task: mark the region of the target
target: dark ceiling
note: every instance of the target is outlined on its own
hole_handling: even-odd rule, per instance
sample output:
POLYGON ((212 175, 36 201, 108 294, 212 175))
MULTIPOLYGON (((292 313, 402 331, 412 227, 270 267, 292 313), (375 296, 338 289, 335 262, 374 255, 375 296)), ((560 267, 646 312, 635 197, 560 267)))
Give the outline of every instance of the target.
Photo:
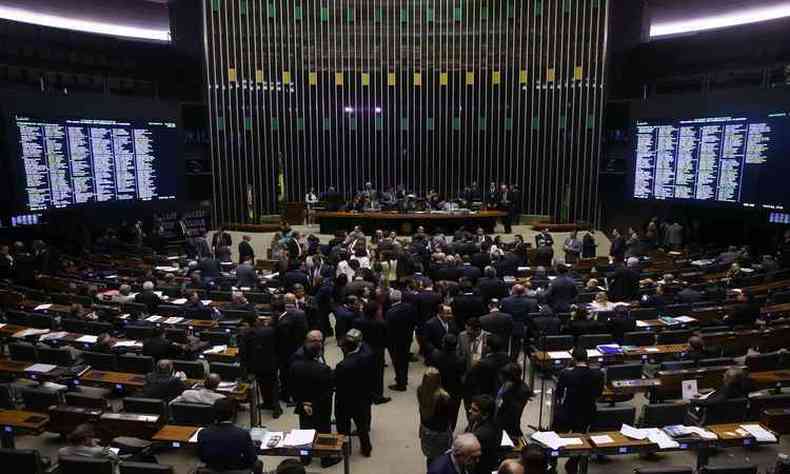
POLYGON ((47 14, 107 23, 118 23, 130 26, 159 30, 169 30, 169 18, 167 0, 21 0, 0 0, 0 6, 22 9, 47 14))

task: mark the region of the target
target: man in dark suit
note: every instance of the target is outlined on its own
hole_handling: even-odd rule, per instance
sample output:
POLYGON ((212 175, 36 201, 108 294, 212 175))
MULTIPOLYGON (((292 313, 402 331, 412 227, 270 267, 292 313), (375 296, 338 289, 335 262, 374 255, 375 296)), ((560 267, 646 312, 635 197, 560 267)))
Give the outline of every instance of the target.
POLYGON ((704 299, 704 295, 702 292, 698 291, 691 287, 684 288, 675 295, 677 302, 682 303, 690 304, 699 302, 704 299))
POLYGON ((301 260, 303 256, 303 252, 301 246, 299 242, 301 235, 298 231, 294 231, 291 236, 286 242, 286 249, 288 250, 289 260, 292 262, 301 260))
POLYGON ((510 362, 510 358, 505 351, 506 347, 504 341, 499 337, 492 334, 486 338, 486 347, 487 353, 475 364, 471 368, 468 372, 465 379, 465 400, 468 404, 475 395, 488 395, 494 397, 500 387, 499 370, 510 362))
POLYGON ((384 385, 385 351, 387 344, 387 323, 375 317, 379 311, 379 303, 370 300, 365 308, 364 314, 357 318, 353 323, 353 328, 358 329, 361 331, 365 345, 371 352, 373 359, 373 377, 374 381, 373 392, 373 404, 382 404, 391 401, 391 397, 384 397, 383 393, 384 385))
POLYGON ((170 358, 179 358, 182 354, 183 346, 166 339, 164 330, 162 327, 158 327, 153 337, 146 339, 143 344, 143 355, 152 357, 157 361, 170 358))
POLYGON ((274 315, 279 315, 276 323, 277 347, 280 381, 280 398, 287 402, 291 399, 288 380, 291 358, 304 341, 309 329, 305 312, 296 308, 296 298, 294 294, 288 293, 280 300, 272 300, 272 310, 274 315))
POLYGON ((448 305, 441 305, 437 314, 426 322, 423 333, 426 360, 430 358, 431 354, 437 349, 442 347, 442 342, 445 335, 449 333, 454 334, 458 334, 458 329, 453 320, 453 313, 452 308, 448 305))
POLYGON ((146 305, 148 313, 154 313, 162 302, 159 296, 154 291, 154 283, 150 281, 143 282, 143 290, 135 296, 135 302, 146 305))
POLYGON ((509 342, 513 334, 513 328, 514 324, 512 315, 501 311, 498 299, 491 299, 489 305, 489 313, 480 318, 480 322, 483 330, 498 336, 503 340, 506 347, 509 347, 509 342))
POLYGON ((370 457, 372 449, 370 437, 371 411, 375 388, 373 353, 368 349, 363 348, 361 331, 357 329, 351 329, 344 336, 341 343, 341 348, 344 354, 344 359, 337 364, 335 370, 335 414, 338 432, 347 436, 351 434, 351 421, 353 421, 360 439, 360 451, 364 457, 370 457))
POLYGON ((536 248, 547 247, 552 247, 554 243, 552 235, 549 233, 547 228, 545 228, 540 232, 535 237, 536 248))
POLYGON ((169 401, 180 395, 186 389, 182 380, 175 376, 172 361, 168 360, 160 360, 157 364, 156 368, 154 372, 146 375, 144 388, 141 394, 146 398, 155 398, 169 401))
POLYGON ((300 269, 298 265, 294 264, 282 275, 282 281, 285 288, 292 291, 293 285, 300 284, 309 289, 311 283, 309 275, 300 269))
POLYGON ((416 292, 413 297, 413 303, 416 307, 418 315, 418 321, 416 333, 417 335, 417 341, 420 347, 420 353, 424 356, 430 355, 430 350, 425 347, 425 325, 437 312, 442 301, 442 295, 433 289, 433 283, 429 280, 427 283, 418 285, 421 289, 416 292))
POLYGON ((567 275, 567 267, 563 264, 557 265, 557 277, 551 282, 545 295, 545 299, 555 312, 565 312, 569 310, 570 306, 576 299, 578 292, 575 281, 567 275))
POLYGON ((479 294, 483 300, 483 302, 487 304, 492 298, 501 299, 507 296, 508 288, 504 281, 498 277, 495 269, 491 265, 484 268, 484 276, 478 280, 477 286, 479 294))
POLYGON ((505 313, 511 314, 513 318, 513 336, 511 348, 511 357, 516 360, 521 350, 523 338, 526 337, 526 331, 529 314, 539 312, 539 307, 537 299, 528 297, 526 289, 523 285, 517 284, 511 288, 511 295, 502 300, 500 308, 505 313))
POLYGON ((219 227, 212 237, 212 242, 211 247, 215 254, 220 247, 230 247, 232 244, 232 239, 231 235, 224 231, 223 227, 219 227))
POLYGON ((636 257, 630 257, 627 261, 627 266, 621 266, 611 275, 609 286, 609 296, 611 300, 615 302, 626 301, 632 301, 638 299, 639 291, 639 275, 638 266, 639 262, 636 257))
POLYGON ((279 366, 277 356, 277 335, 271 318, 256 319, 254 327, 248 328, 241 336, 244 342, 240 346, 240 360, 247 373, 255 375, 261 398, 261 407, 272 410, 275 420, 283 413, 280 405, 278 372, 279 366))
MULTIPOLYGON (((319 433, 331 433, 332 401, 335 384, 333 371, 325 362, 323 356, 323 336, 320 331, 314 330, 307 334, 304 344, 292 357, 289 379, 295 404, 295 411, 299 418, 300 429, 315 429, 319 433)), ((321 463, 322 467, 328 467, 340 462, 341 458, 322 458, 321 463)), ((311 456, 302 456, 303 463, 309 464, 311 456)))
POLYGON ((472 282, 467 279, 461 279, 459 283, 459 294, 454 297, 452 304, 453 312, 457 327, 463 327, 468 319, 474 317, 479 317, 486 314, 486 307, 481 297, 474 293, 472 282))
POLYGON ((457 352, 457 348, 458 340, 456 334, 448 333, 443 336, 441 347, 435 349, 429 358, 430 365, 436 367, 439 371, 441 378, 442 387, 447 391, 450 396, 451 404, 450 408, 451 430, 454 430, 457 422, 457 416, 463 396, 463 378, 466 371, 466 362, 457 352))
POLYGON ((395 373, 395 384, 388 387, 392 390, 399 391, 406 391, 408 380, 409 351, 413 337, 413 332, 417 322, 417 311, 411 304, 401 302, 401 291, 391 289, 389 298, 392 306, 385 312, 385 320, 387 324, 387 335, 389 342, 389 350, 395 373))
POLYGON ((238 427, 233 424, 236 408, 235 401, 225 398, 213 402, 217 420, 215 424, 205 428, 198 434, 197 450, 199 459, 210 469, 215 472, 238 471, 251 471, 257 473, 262 472, 263 464, 257 459, 257 452, 250 435, 249 431, 238 427))
POLYGON ((255 258, 255 254, 253 249, 250 243, 251 239, 250 235, 244 235, 241 241, 238 246, 239 262, 243 262, 247 259, 254 264, 255 258))
POLYGON ((342 305, 338 305, 334 310, 335 322, 335 332, 338 343, 340 346, 345 335, 352 327, 353 322, 361 313, 361 301, 357 296, 349 295, 345 299, 342 305))
POLYGON ((471 474, 474 466, 477 465, 481 455, 481 445, 476 436, 471 433, 464 433, 455 438, 452 448, 434 461, 428 468, 427 474, 471 474))
POLYGON ((462 259, 462 264, 458 268, 459 274, 459 278, 466 278, 470 280, 472 284, 476 284, 477 280, 482 274, 481 269, 476 266, 472 265, 470 258, 465 255, 462 259))
POLYGON ((243 261, 237 266, 236 270, 237 286, 240 287, 247 287, 255 290, 258 286, 258 274, 251 260, 249 258, 243 261))
POLYGON ((474 470, 474 474, 489 474, 498 467, 499 459, 499 454, 502 436, 502 428, 497 425, 494 415, 494 409, 495 405, 493 397, 488 395, 480 395, 473 398, 470 405, 469 414, 469 426, 464 430, 468 433, 473 433, 479 441, 481 448, 481 456, 474 470))
POLYGON ((218 260, 211 257, 206 257, 199 260, 196 268, 200 271, 202 279, 204 283, 210 282, 220 277, 221 275, 221 266, 218 260))

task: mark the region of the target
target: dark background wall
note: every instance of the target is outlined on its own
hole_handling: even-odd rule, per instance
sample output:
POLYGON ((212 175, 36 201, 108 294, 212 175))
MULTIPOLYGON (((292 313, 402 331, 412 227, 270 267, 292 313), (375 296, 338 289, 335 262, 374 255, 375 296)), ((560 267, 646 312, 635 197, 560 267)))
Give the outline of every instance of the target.
POLYGON ((320 192, 332 184, 348 196, 370 179, 378 189, 399 184, 423 194, 431 188, 452 197, 465 185, 492 181, 518 184, 523 193, 523 212, 549 215, 568 220, 594 220, 597 212, 597 185, 600 125, 602 121, 608 0, 378 0, 288 1, 206 0, 205 7, 208 87, 214 180, 215 212, 220 221, 248 221, 278 208, 277 169, 285 172, 285 200, 300 200, 311 186, 320 192))

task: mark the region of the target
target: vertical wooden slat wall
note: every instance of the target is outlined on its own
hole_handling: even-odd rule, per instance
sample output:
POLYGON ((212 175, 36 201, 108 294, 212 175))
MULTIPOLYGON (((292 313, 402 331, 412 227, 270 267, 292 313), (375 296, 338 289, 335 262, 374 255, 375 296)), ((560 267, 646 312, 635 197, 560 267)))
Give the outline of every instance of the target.
POLYGON ((369 180, 379 189, 399 184, 422 195, 432 189, 451 197, 474 181, 484 189, 491 182, 519 185, 523 195, 523 213, 549 215, 564 220, 596 221, 600 139, 604 103, 608 0, 203 0, 206 85, 211 127, 214 215, 217 222, 250 222, 278 211, 278 172, 283 170, 285 201, 299 201, 311 187, 320 193, 332 185, 349 197, 369 180))

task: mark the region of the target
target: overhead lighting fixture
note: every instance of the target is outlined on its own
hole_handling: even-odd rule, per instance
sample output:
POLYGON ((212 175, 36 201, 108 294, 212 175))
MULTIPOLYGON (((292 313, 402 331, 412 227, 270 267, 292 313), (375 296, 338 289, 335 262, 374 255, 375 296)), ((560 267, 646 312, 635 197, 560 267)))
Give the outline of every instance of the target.
POLYGON ((735 12, 719 15, 679 21, 651 24, 650 33, 651 38, 697 32, 754 23, 790 17, 790 3, 785 3, 769 7, 741 10, 735 12))
POLYGON ((74 18, 44 14, 16 8, 0 6, 0 19, 8 20, 49 27, 128 38, 141 39, 164 42, 171 42, 170 30, 160 30, 141 28, 120 24, 98 22, 74 18))

